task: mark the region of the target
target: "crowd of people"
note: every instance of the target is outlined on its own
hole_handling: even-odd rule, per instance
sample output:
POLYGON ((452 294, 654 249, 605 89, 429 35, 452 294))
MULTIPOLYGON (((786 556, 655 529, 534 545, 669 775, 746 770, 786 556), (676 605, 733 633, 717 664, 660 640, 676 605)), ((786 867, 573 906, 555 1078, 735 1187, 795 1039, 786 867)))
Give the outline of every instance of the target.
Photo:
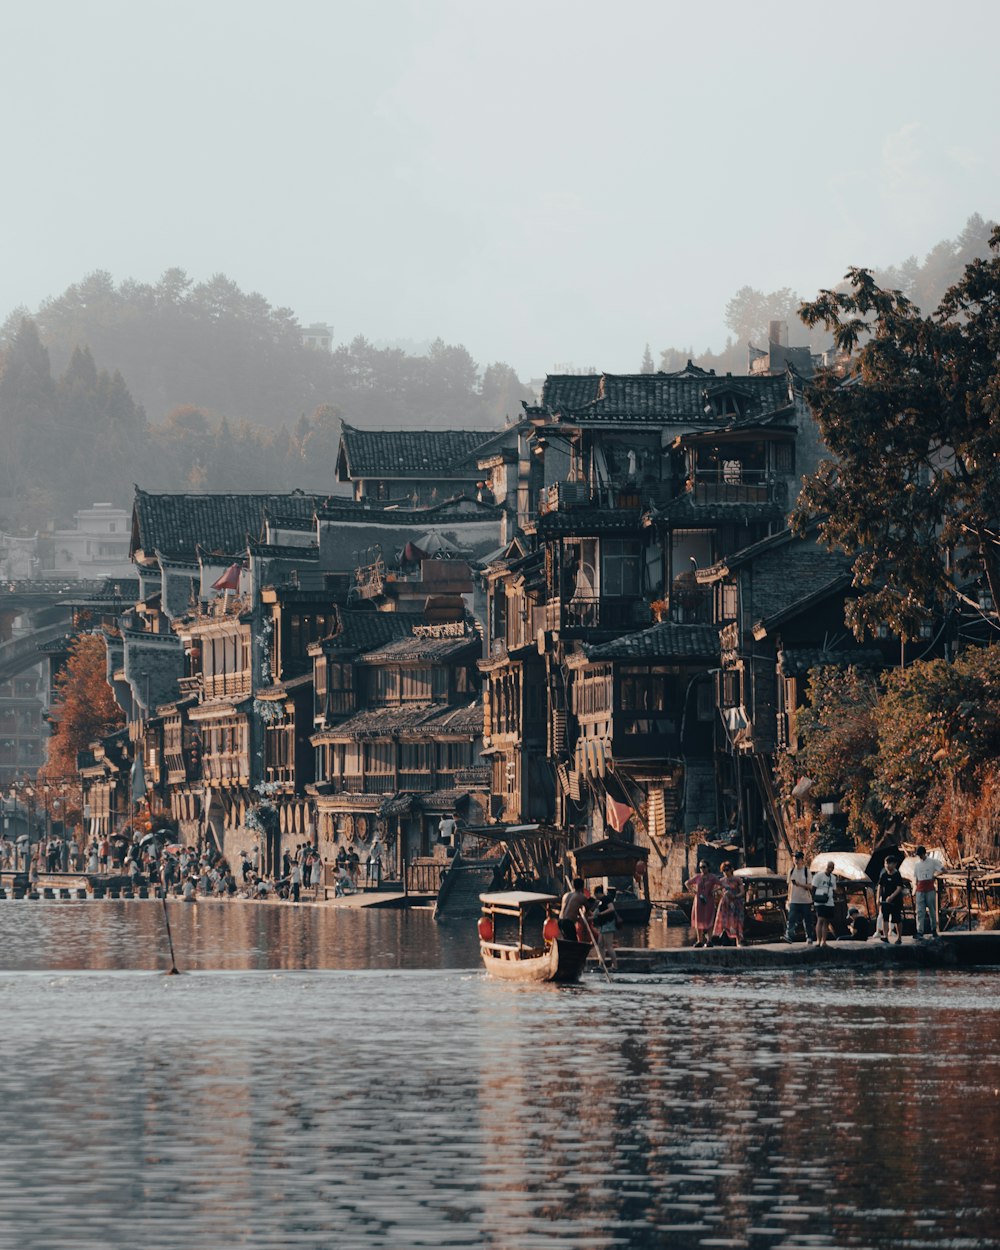
MULTIPOLYGON (((14 840, 0 835, 0 869, 27 874, 35 882, 42 873, 77 872, 95 876, 107 874, 128 877, 134 888, 150 887, 191 900, 202 897, 265 899, 280 898, 298 902, 307 890, 319 898, 326 881, 326 865, 317 849, 307 842, 285 850, 272 872, 265 869, 260 846, 241 851, 235 868, 210 840, 203 851, 134 832, 130 838, 124 835, 94 837, 83 850, 73 837, 54 835, 31 843, 26 833, 14 840)), ((337 897, 355 892, 363 885, 379 887, 383 872, 382 843, 376 835, 363 865, 357 849, 341 846, 334 862, 334 892, 337 897)))
MULTIPOLYGON (((691 921, 695 934, 694 946, 705 946, 727 938, 742 946, 744 939, 747 880, 735 874, 731 861, 723 862, 716 873, 704 859, 699 863, 697 872, 686 884, 686 889, 693 895, 691 921)), ((833 859, 814 872, 806 868, 804 852, 797 850, 787 877, 785 942, 795 942, 801 932, 808 945, 826 946, 836 935, 834 927, 838 885, 833 859)), ((900 871, 901 855, 889 853, 875 886, 876 916, 871 918, 854 905, 846 907, 845 937, 863 942, 874 936, 884 942, 901 943, 904 900, 910 887, 900 871)), ((921 846, 916 849, 912 872, 917 940, 937 935, 937 897, 935 879, 942 866, 921 846)))

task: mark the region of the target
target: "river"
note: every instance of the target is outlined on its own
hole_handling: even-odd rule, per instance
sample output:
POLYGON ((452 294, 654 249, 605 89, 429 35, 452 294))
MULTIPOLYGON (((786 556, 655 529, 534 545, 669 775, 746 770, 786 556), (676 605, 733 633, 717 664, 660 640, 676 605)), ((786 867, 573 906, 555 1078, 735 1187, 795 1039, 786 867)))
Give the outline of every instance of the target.
POLYGON ((1000 1247, 1000 1008, 994 972, 781 973, 603 980, 589 975, 580 987, 521 986, 491 981, 480 971, 472 924, 436 926, 427 912, 353 911, 235 903, 170 906, 181 977, 167 977, 161 910, 153 903, 52 903, 0 902, 0 1018, 3 1022, 3 1076, 0 1082, 0 1246, 14 1250, 255 1247, 368 1248, 743 1247, 755 1249, 1000 1247))

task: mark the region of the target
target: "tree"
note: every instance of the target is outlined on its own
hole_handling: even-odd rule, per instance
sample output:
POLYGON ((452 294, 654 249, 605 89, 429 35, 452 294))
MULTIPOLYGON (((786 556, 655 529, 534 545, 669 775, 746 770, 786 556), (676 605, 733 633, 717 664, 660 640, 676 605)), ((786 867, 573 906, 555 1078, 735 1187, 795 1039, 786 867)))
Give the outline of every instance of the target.
POLYGON ((798 529, 818 518, 821 539, 853 556, 854 585, 862 592, 848 607, 848 622, 858 635, 886 624, 902 637, 913 638, 937 606, 961 601, 978 608, 977 582, 1000 602, 1000 226, 991 237, 992 258, 973 260, 933 314, 925 318, 901 292, 881 289, 868 269, 850 269, 845 291, 824 291, 801 311, 806 325, 825 325, 841 350, 851 354, 847 378, 825 370, 810 388, 807 396, 830 454, 802 489, 794 520, 798 529))
POLYGON ((648 341, 645 346, 640 371, 643 374, 651 374, 655 372, 655 365, 648 341))
POLYGON ((782 782, 787 797, 799 776, 804 774, 814 782, 814 798, 839 801, 849 814, 849 828, 874 834, 882 824, 882 813, 872 791, 877 759, 878 734, 875 716, 879 695, 879 684, 875 675, 865 669, 825 665, 810 671, 806 691, 806 704, 797 714, 796 725, 800 745, 795 757, 786 757, 782 782))
POLYGON ((886 810, 907 822, 930 828, 949 788, 971 793, 981 789, 983 767, 995 769, 1000 750, 1000 646, 968 649, 952 662, 941 659, 920 662, 886 674, 884 688, 873 717, 879 734, 874 786, 886 810))
POLYGON ((63 781, 77 778, 77 755, 91 744, 124 725, 124 714, 116 702, 106 678, 106 650, 103 638, 93 634, 80 634, 70 645, 68 662, 55 681, 56 693, 52 711, 55 731, 49 743, 48 760, 38 775, 50 781, 63 781))
POLYGON ((732 331, 739 345, 744 346, 750 341, 761 347, 766 347, 769 337, 769 325, 771 321, 794 323, 798 317, 799 297, 788 287, 766 294, 750 286, 743 286, 727 304, 725 315, 725 323, 732 331))

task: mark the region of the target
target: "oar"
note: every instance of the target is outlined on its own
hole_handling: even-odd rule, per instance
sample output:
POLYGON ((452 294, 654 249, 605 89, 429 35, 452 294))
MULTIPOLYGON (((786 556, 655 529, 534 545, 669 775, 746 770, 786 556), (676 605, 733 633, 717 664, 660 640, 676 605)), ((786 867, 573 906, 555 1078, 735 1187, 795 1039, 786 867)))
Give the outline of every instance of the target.
POLYGON ((590 936, 595 951, 603 971, 610 984, 612 980, 593 928, 590 923, 589 918, 582 912, 580 916, 590 936))
POLYGON ((166 902, 166 897, 167 887, 164 886, 161 897, 164 917, 169 948, 171 956, 171 968, 165 975, 179 975, 179 971, 176 965, 175 954, 166 902))

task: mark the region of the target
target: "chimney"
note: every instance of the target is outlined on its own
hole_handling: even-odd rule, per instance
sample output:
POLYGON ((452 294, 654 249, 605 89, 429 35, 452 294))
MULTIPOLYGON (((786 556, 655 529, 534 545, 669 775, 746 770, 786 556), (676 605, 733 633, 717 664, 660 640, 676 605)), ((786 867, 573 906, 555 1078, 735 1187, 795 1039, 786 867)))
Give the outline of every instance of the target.
POLYGON ((781 346, 787 346, 787 323, 779 320, 773 320, 769 322, 769 343, 781 346))

